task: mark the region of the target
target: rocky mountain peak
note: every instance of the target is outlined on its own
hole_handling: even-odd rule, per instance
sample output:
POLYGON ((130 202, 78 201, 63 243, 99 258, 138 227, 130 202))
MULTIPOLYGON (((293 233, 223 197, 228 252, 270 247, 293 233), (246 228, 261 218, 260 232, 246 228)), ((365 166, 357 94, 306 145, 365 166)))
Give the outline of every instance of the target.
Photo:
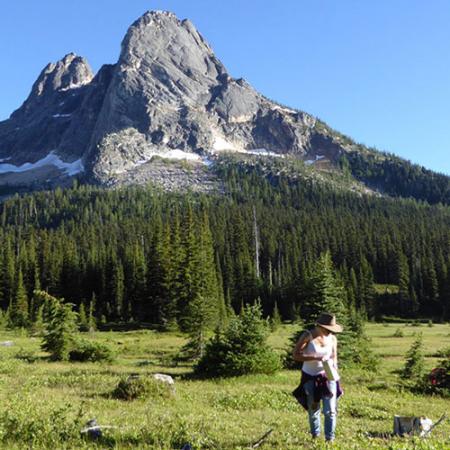
POLYGON ((47 102, 59 92, 79 88, 90 83, 93 78, 93 72, 86 59, 73 53, 69 53, 60 60, 55 63, 49 63, 42 71, 33 85, 30 95, 21 107, 11 116, 15 118, 32 113, 38 108, 41 108, 43 103, 47 102))
POLYGON ((76 88, 89 83, 93 77, 92 71, 87 61, 82 57, 78 56, 73 53, 69 53, 60 60, 55 63, 49 63, 41 73, 33 86, 30 96, 40 96, 48 94, 55 91, 76 88))
POLYGON ((184 89, 193 93, 192 81, 196 86, 196 90, 205 90, 211 83, 215 83, 217 76, 225 72, 225 68, 217 59, 209 46, 189 20, 179 20, 173 13, 162 11, 149 11, 130 26, 122 43, 118 69, 131 75, 135 72, 145 73, 146 77, 153 76, 166 85, 170 90, 174 90, 169 81, 178 82, 178 88, 182 91, 184 89))
MULTIPOLYGON (((66 164, 80 162, 87 179, 107 185, 134 180, 145 183, 152 180, 155 174, 156 158, 183 158, 200 164, 210 154, 224 151, 268 153, 278 156, 288 154, 301 158, 325 154, 322 143, 329 141, 317 138, 316 120, 309 115, 274 103, 257 92, 244 80, 231 77, 210 46, 189 20, 180 20, 173 13, 162 11, 149 11, 130 26, 122 42, 120 55, 116 64, 103 67, 95 77, 85 59, 70 52, 59 61, 46 66, 34 84, 30 96, 8 121, 0 122, 0 159, 7 160, 7 165, 0 168, 0 183, 18 179, 17 173, 27 173, 26 180, 33 178, 20 165, 30 162, 34 170, 52 155, 57 155, 66 164), (10 167, 15 176, 7 175, 10 167)), ((331 159, 341 149, 329 146, 331 159)))

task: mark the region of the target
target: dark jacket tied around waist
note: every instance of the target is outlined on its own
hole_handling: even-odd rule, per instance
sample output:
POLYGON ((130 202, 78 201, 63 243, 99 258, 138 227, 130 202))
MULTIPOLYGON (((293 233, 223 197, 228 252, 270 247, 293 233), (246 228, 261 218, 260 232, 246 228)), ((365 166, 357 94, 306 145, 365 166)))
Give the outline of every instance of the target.
MULTIPOLYGON (((299 385, 292 393, 293 395, 302 406, 306 410, 308 410, 307 397, 304 387, 307 381, 314 380, 314 388, 313 392, 314 398, 314 402, 318 403, 323 398, 331 398, 333 394, 331 392, 328 386, 328 380, 325 374, 310 375, 302 371, 301 381, 299 385)), ((343 393, 339 381, 336 381, 336 394, 338 399, 343 393)))

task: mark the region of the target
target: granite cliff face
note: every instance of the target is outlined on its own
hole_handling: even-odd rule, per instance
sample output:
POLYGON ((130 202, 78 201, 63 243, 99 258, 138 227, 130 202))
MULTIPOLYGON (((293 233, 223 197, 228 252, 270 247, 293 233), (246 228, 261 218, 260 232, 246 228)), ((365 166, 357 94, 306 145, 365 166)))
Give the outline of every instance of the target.
POLYGON ((209 156, 223 151, 250 152, 279 155, 288 154, 311 160, 336 158, 344 148, 323 126, 319 128, 316 119, 305 113, 278 105, 255 91, 245 80, 232 78, 190 21, 180 19, 168 12, 147 12, 130 27, 122 43, 120 57, 115 65, 103 66, 94 77, 88 63, 82 58, 71 53, 55 64, 49 64, 38 77, 27 100, 8 120, 0 123, 0 184, 20 184, 46 182, 63 185, 72 175, 81 174, 88 181, 108 184, 158 181, 161 159, 187 159, 194 168, 210 161, 209 156))

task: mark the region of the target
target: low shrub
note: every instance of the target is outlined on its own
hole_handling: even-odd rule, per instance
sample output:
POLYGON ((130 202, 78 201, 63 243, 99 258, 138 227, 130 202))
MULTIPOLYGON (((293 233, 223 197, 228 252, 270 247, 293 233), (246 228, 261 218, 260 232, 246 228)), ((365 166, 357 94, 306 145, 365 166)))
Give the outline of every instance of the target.
POLYGON ((130 376, 121 379, 112 393, 112 397, 117 399, 129 401, 137 399, 154 398, 170 398, 174 393, 172 386, 164 382, 155 379, 149 376, 130 375, 130 376))
POLYGON ((78 339, 74 344, 74 348, 71 349, 69 353, 69 361, 90 362, 112 362, 115 356, 111 348, 104 344, 96 342, 92 342, 87 340, 82 339, 78 339))
POLYGON ((435 355, 432 356, 434 356, 444 358, 446 358, 450 360, 450 346, 448 346, 444 348, 437 351, 435 355))
POLYGON ((404 335, 403 331, 399 328, 397 328, 394 333, 393 336, 393 337, 397 337, 399 338, 404 337, 404 335))
POLYGON ((0 439, 2 444, 2 448, 39 448, 43 449, 47 448, 61 448, 61 442, 65 444, 64 448, 75 448, 79 438, 79 433, 83 411, 75 412, 70 405, 61 406, 57 408, 53 407, 49 408, 49 404, 41 400, 41 404, 32 409, 24 407, 24 401, 31 400, 27 398, 24 400, 23 396, 6 401, 6 406, 0 416, 0 439))
POLYGON ((20 348, 18 352, 16 353, 15 358, 29 363, 33 363, 37 361, 38 357, 34 352, 25 350, 26 349, 20 348))

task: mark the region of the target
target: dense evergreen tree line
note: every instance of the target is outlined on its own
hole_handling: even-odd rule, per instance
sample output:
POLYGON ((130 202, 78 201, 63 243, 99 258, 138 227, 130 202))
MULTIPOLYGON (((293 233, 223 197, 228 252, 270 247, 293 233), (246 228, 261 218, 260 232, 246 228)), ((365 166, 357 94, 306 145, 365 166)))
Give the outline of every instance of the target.
POLYGON ((348 171, 356 178, 372 187, 390 195, 400 197, 409 197, 425 201, 431 204, 443 203, 450 206, 450 177, 443 174, 437 173, 393 155, 376 152, 368 153, 363 151, 347 153, 340 158, 340 167, 348 171))
POLYGON ((198 330, 217 319, 224 322, 231 313, 260 298, 265 314, 272 314, 276 305, 285 320, 308 314, 316 263, 320 256, 329 251, 346 305, 370 317, 382 314, 392 314, 410 317, 450 318, 450 207, 407 200, 377 198, 336 190, 312 180, 293 180, 281 174, 269 173, 259 164, 220 164, 217 170, 227 183, 227 195, 217 195, 164 193, 150 187, 107 190, 85 186, 12 198, 0 206, 0 305, 15 325, 24 325, 34 319, 39 306, 33 297, 34 290, 42 289, 87 311, 93 310, 98 320, 151 322, 166 328, 177 326, 187 330, 198 330), (382 285, 395 285, 390 295, 379 296, 383 289, 382 285))

